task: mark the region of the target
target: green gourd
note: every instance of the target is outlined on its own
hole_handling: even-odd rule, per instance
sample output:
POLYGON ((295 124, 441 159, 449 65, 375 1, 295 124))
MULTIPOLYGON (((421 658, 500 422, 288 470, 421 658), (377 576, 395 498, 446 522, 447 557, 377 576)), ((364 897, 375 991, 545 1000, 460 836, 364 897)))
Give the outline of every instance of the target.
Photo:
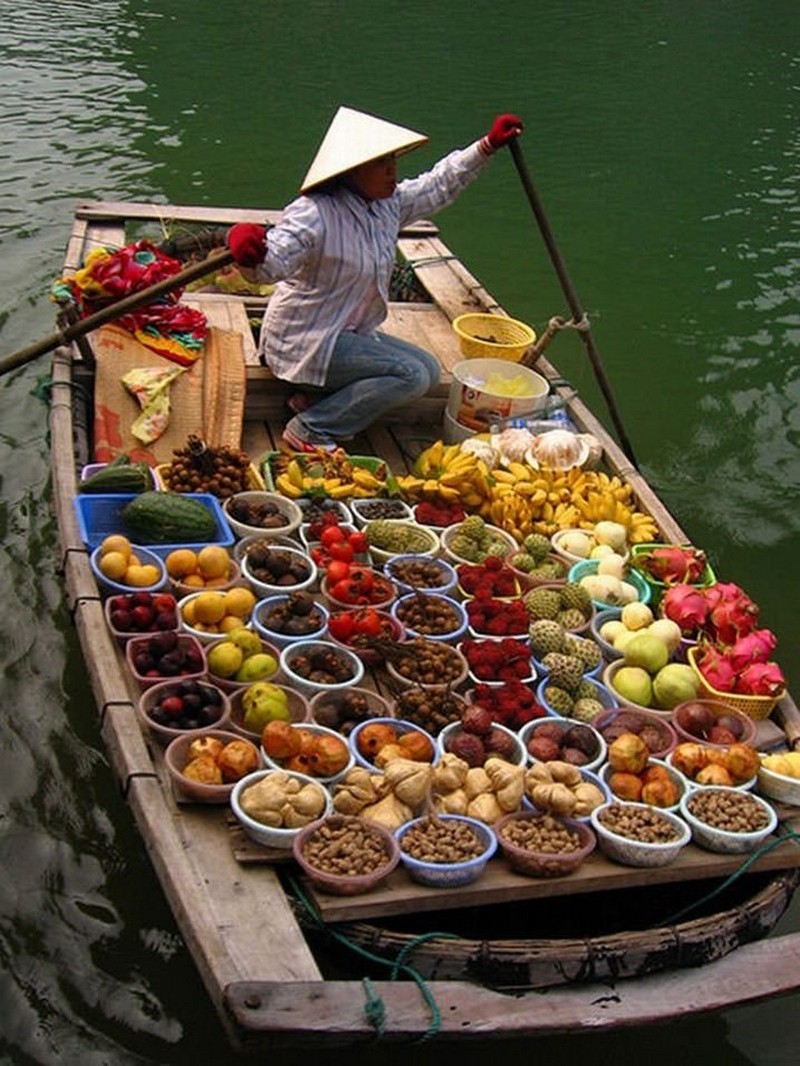
POLYGON ((151 488, 153 483, 149 466, 143 462, 133 463, 127 455, 122 455, 78 484, 78 492, 82 494, 135 494, 143 492, 151 488))
POLYGON ((161 544, 207 542, 214 540, 217 533, 217 521, 213 513, 199 501, 181 493, 151 490, 143 492, 128 503, 122 511, 121 516, 125 529, 136 543, 157 543, 161 544))

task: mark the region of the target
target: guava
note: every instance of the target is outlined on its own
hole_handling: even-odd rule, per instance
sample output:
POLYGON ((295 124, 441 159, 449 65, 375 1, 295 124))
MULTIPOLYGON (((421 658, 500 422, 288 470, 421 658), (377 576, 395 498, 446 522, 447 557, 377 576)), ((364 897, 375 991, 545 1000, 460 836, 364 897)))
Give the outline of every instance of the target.
POLYGON ((670 710, 680 703, 697 697, 699 689, 699 681, 692 667, 686 664, 678 663, 669 663, 660 670, 653 679, 653 696, 657 706, 662 709, 670 710))
POLYGON ((268 678, 276 672, 279 664, 275 657, 269 653, 259 652, 245 658, 240 667, 234 675, 234 679, 238 682, 252 682, 268 678))
POLYGON ((223 678, 233 677, 242 666, 244 656, 242 650, 229 640, 216 642, 207 650, 207 663, 209 672, 218 677, 223 678))
POLYGON ((267 681, 260 681, 252 684, 244 693, 242 697, 242 705, 244 712, 243 723, 245 728, 252 732, 260 734, 268 721, 274 720, 291 721, 291 716, 288 706, 288 699, 285 691, 277 686, 267 681))
POLYGON ((657 636, 644 632, 636 632, 635 636, 625 644, 623 651, 623 658, 626 665, 642 667, 651 675, 655 675, 667 664, 669 656, 667 647, 657 636))
POLYGON ((653 697, 653 683, 649 673, 642 667, 624 665, 615 672, 611 683, 614 690, 626 701, 641 706, 650 707, 653 697))

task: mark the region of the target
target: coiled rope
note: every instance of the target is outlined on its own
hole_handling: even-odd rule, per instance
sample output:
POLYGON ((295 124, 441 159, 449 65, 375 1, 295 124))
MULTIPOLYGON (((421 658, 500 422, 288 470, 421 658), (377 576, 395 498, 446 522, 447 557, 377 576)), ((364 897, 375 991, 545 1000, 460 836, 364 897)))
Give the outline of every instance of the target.
MULTIPOLYGON (((417 945, 431 939, 460 939, 457 935, 444 932, 432 932, 421 935, 405 945, 394 961, 374 954, 351 941, 344 934, 322 922, 319 914, 302 890, 294 877, 288 874, 288 880, 294 894, 317 926, 341 945, 367 960, 390 968, 390 979, 394 981, 401 975, 409 976, 417 985, 430 1012, 431 1020, 427 1029, 416 1043, 423 1043, 437 1035, 441 1027, 441 1012, 433 995, 421 974, 405 960, 417 945)), ((384 1001, 376 995, 370 978, 364 978, 362 982, 366 996, 364 1012, 367 1020, 380 1038, 385 1028, 386 1009, 384 1001)))

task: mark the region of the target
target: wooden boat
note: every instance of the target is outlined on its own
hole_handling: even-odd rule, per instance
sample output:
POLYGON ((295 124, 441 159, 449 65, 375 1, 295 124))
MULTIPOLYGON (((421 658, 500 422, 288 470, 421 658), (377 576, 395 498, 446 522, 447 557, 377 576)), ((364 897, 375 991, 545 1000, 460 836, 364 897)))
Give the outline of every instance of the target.
MULTIPOLYGON (((591 863, 557 883, 516 877, 497 868, 476 884, 441 895, 398 878, 379 899, 322 897, 306 912, 281 866, 268 864, 232 830, 225 811, 176 803, 166 779, 161 751, 149 745, 134 712, 138 692, 110 633, 73 508, 77 472, 92 456, 94 365, 90 341, 57 347, 52 364, 51 427, 54 499, 66 591, 94 692, 107 751, 183 936, 230 1039, 237 1048, 340 1044, 383 1039, 512 1037, 646 1024, 683 1014, 721 1009, 800 989, 800 934, 768 938, 797 887, 800 850, 792 842, 771 850, 721 892, 741 861, 688 848, 680 864, 651 871, 591 863), (664 920, 688 907, 691 917, 664 920), (705 897, 703 909, 688 906, 705 897)), ((504 311, 425 223, 400 234, 399 254, 413 269, 414 300, 392 303, 387 328, 439 354, 444 376, 437 392, 366 433, 353 450, 382 457, 398 472, 408 468, 411 441, 439 437, 452 368, 462 358, 450 322, 466 310, 504 311)), ((251 319, 263 310, 263 297, 194 292, 187 299, 217 327, 241 335, 245 355, 247 388, 243 444, 255 461, 278 446, 287 388, 256 364, 251 319)), ((226 226, 250 216, 242 211, 123 203, 79 204, 66 255, 67 274, 96 246, 122 247, 134 231, 156 233, 166 219, 174 227, 226 226)), ((632 484, 639 506, 654 516, 666 541, 688 539, 645 480, 577 395, 559 386, 573 422, 602 441, 604 464, 632 484)), ((800 716, 788 696, 775 712, 792 745, 800 738, 800 716)), ((543 355, 535 368, 553 382, 559 374, 543 355)), ((783 811, 788 826, 798 827, 797 809, 783 811)))

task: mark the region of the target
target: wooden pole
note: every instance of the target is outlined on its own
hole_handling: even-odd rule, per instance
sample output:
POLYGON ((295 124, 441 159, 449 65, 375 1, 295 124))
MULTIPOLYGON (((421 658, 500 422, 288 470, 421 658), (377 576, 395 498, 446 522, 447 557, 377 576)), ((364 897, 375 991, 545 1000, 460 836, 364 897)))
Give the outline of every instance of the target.
POLYGON ((633 464, 637 466, 632 447, 619 415, 612 392, 583 310, 555 241, 551 228, 531 179, 518 138, 509 141, 509 147, 521 181, 573 316, 573 324, 579 328, 579 334, 587 350, 597 381, 605 400, 621 446, 633 464))
POLYGON ((226 248, 212 253, 205 259, 191 265, 174 275, 138 292, 130 294, 87 317, 69 325, 42 340, 0 360, 0 374, 6 373, 61 345, 66 344, 123 315, 197 279, 213 271, 221 269, 234 261, 231 252, 226 248))

